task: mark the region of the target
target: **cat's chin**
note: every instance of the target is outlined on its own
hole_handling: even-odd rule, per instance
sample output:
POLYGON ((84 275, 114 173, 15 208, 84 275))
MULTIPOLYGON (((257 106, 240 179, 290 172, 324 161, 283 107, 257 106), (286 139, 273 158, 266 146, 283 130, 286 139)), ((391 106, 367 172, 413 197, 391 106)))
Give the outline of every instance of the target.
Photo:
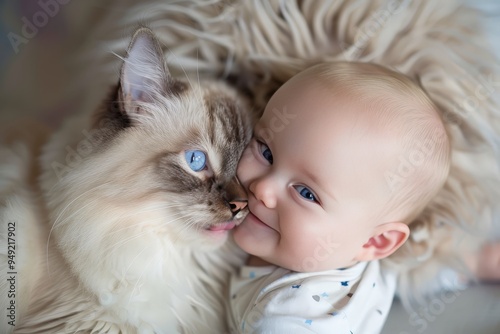
POLYGON ((231 221, 227 222, 219 223, 211 225, 205 229, 206 231, 213 232, 217 232, 228 231, 232 229, 236 226, 236 223, 234 221, 231 221))
POLYGON ((202 247, 206 250, 212 250, 220 247, 226 242, 231 231, 237 224, 233 221, 229 222, 226 222, 214 224, 196 231, 197 238, 190 238, 190 241, 193 242, 196 248, 202 247), (205 241, 200 243, 200 238, 205 241))
POLYGON ((201 233, 206 239, 208 239, 209 244, 214 247, 218 247, 223 245, 227 239, 231 230, 229 229, 212 230, 208 229, 205 229, 201 231, 201 233))
POLYGON ((212 239, 215 241, 219 241, 219 238, 223 243, 229 234, 230 233, 229 230, 222 230, 214 231, 208 230, 204 230, 203 229, 202 234, 208 238, 212 239))

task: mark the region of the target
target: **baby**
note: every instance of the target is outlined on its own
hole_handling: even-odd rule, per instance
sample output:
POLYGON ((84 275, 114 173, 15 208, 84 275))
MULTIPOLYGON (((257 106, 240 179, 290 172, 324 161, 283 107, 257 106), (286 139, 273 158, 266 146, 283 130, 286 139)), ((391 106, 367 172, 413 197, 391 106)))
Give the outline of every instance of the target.
POLYGON ((233 232, 235 242, 250 255, 247 263, 231 281, 229 301, 231 332, 236 333, 379 333, 392 303, 396 282, 395 274, 381 268, 378 260, 389 256, 405 242, 409 235, 408 225, 442 187, 449 173, 451 149, 447 133, 436 107, 421 88, 404 75, 373 64, 336 62, 316 65, 294 76, 273 95, 254 131, 254 137, 241 158, 237 173, 248 194, 249 215, 233 232))

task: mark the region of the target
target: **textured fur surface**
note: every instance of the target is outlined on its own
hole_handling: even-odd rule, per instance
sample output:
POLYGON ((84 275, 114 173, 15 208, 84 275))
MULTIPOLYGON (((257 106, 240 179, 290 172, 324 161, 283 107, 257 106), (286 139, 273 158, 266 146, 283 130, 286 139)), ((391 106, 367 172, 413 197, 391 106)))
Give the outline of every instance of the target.
POLYGON ((44 144, 42 137, 34 141, 39 143, 31 151, 27 141, 4 142, 0 154, 1 245, 0 264, 1 272, 15 271, 16 297, 9 297, 10 284, 5 280, 0 284, 2 309, 6 310, 13 299, 17 303, 12 326, 2 312, 1 333, 51 333, 225 333, 224 298, 226 277, 242 260, 242 253, 227 239, 228 233, 212 230, 217 224, 238 223, 246 212, 230 207, 235 200, 245 200, 245 194, 235 177, 237 162, 251 134, 252 122, 251 112, 244 98, 221 82, 200 81, 196 78, 174 79, 165 66, 160 46, 150 31, 144 28, 136 33, 124 59, 120 83, 100 106, 70 120, 44 144), (199 171, 191 170, 184 153, 187 149, 206 152, 207 166, 199 171), (12 264, 7 252, 9 240, 17 241, 12 264))
MULTIPOLYGON (((459 1, 452 0, 440 1, 313 1, 303 0, 239 1, 221 0, 207 1, 186 0, 173 3, 163 1, 142 2, 130 8, 126 17, 120 20, 112 15, 95 31, 103 36, 109 32, 108 39, 117 50, 125 47, 124 40, 118 36, 125 28, 138 21, 148 22, 158 34, 176 68, 188 72, 198 71, 208 76, 225 78, 251 95, 260 111, 276 88, 297 72, 320 61, 351 60, 376 63, 402 72, 420 84, 439 107, 452 141, 453 157, 450 176, 443 189, 411 225, 412 236, 403 249, 389 259, 386 264, 395 266, 402 273, 398 291, 407 304, 448 285, 441 280, 440 271, 449 267, 463 271, 463 254, 474 250, 499 223, 500 174, 499 169, 500 129, 499 108, 500 68, 483 33, 480 14, 459 1)), ((404 177, 406 164, 394 167, 394 174, 404 177)))

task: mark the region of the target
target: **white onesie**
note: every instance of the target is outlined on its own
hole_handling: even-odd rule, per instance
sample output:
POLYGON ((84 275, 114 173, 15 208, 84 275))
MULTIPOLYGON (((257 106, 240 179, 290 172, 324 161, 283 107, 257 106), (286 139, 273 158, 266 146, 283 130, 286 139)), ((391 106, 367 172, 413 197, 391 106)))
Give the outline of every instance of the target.
POLYGON ((231 277, 229 301, 229 327, 232 334, 241 333, 278 334, 314 333, 341 334, 375 334, 380 332, 390 309, 395 291, 396 275, 389 272, 382 272, 378 261, 359 263, 349 268, 309 273, 300 273, 274 266, 255 267, 245 266, 241 268, 239 274, 231 277))

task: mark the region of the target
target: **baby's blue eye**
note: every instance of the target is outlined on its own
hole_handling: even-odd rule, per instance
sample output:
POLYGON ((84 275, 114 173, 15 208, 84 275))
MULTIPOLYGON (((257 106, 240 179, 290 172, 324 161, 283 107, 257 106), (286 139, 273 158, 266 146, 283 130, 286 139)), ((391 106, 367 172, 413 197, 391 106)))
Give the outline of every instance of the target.
POLYGON ((206 156, 204 152, 197 150, 188 150, 186 151, 185 152, 185 157, 186 161, 191 169, 196 172, 203 170, 206 166, 206 156))
POLYGON ((298 191, 299 195, 309 201, 313 202, 317 202, 316 195, 315 197, 314 193, 307 188, 299 185, 300 186, 294 186, 297 191, 298 191))
POLYGON ((271 164, 273 163, 273 156, 271 151, 268 146, 264 144, 259 142, 259 149, 263 157, 271 164))

